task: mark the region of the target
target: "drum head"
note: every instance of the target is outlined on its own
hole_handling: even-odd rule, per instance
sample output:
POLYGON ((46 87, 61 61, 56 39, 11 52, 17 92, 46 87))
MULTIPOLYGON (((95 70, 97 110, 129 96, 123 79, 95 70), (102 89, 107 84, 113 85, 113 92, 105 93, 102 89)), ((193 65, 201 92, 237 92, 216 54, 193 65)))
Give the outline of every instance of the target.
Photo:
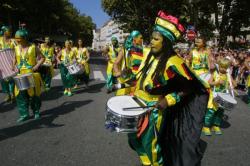
POLYGON ((237 104, 237 102, 230 94, 226 93, 217 92, 217 95, 223 99, 225 101, 232 104, 237 104))
MULTIPOLYGON (((111 98, 110 98, 107 103, 107 107, 112 111, 120 115, 130 116, 134 116, 139 115, 145 112, 148 108, 140 108, 124 110, 123 108, 135 107, 139 107, 140 105, 134 100, 132 96, 116 96, 111 98)), ((140 101, 146 105, 143 101, 139 99, 140 101)))
POLYGON ((199 77, 203 80, 207 82, 208 82, 211 76, 211 75, 208 71, 208 73, 201 74, 199 77))
POLYGON ((33 74, 31 73, 26 73, 28 74, 23 74, 15 76, 14 78, 19 78, 23 77, 30 76, 33 74))

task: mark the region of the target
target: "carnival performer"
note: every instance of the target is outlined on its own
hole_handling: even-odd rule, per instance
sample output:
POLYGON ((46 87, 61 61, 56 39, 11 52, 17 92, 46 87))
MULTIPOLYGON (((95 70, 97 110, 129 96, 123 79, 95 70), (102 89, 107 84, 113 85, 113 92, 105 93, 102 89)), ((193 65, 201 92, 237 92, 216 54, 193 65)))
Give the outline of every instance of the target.
POLYGON ((40 65, 44 62, 45 58, 44 56, 37 47, 33 44, 29 43, 27 39, 28 37, 28 33, 26 29, 22 28, 15 33, 15 38, 18 44, 15 48, 16 57, 14 61, 14 65, 17 65, 17 67, 19 71, 19 75, 30 73, 32 73, 34 80, 35 84, 35 88, 30 88, 26 90, 19 91, 17 87, 15 85, 15 93, 17 104, 18 109, 20 116, 20 117, 17 121, 17 122, 21 122, 26 120, 29 119, 29 105, 30 105, 34 115, 35 120, 40 118, 40 113, 41 101, 40 97, 42 84, 42 80, 40 74, 37 72, 40 65))
POLYGON ((114 73, 117 78, 118 76, 118 81, 121 85, 128 86, 117 90, 116 95, 124 95, 128 94, 133 93, 134 89, 133 87, 130 87, 129 82, 125 81, 128 80, 133 79, 130 77, 135 77, 138 71, 140 65, 143 58, 143 48, 142 46, 143 42, 143 38, 140 32, 136 30, 135 30, 130 33, 130 34, 125 41, 124 46, 124 48, 120 49, 118 56, 115 62, 114 63, 114 73))
MULTIPOLYGON (((200 36, 195 39, 195 48, 191 50, 191 51, 188 58, 188 62, 192 63, 190 65, 190 66, 193 70, 197 76, 198 75, 203 81, 207 82, 209 78, 210 74, 211 71, 214 70, 215 67, 213 61, 213 57, 212 57, 210 49, 207 48, 205 44, 205 40, 204 38, 200 36), (206 80, 205 80, 203 76, 207 76, 206 80)), ((208 94, 210 94, 208 103, 207 108, 207 113, 216 111, 217 108, 215 103, 214 102, 213 97, 213 93, 211 88, 209 89, 210 93, 208 94)), ((211 134, 210 128, 204 126, 203 131, 204 135, 210 136, 211 134)))
POLYGON ((87 48, 83 46, 83 42, 82 39, 79 39, 78 42, 78 47, 76 49, 76 55, 77 63, 83 66, 84 70, 84 73, 77 76, 77 77, 79 80, 83 80, 85 84, 86 88, 88 88, 89 79, 90 71, 89 63, 88 63, 90 56, 89 58, 89 53, 87 48))
MULTIPOLYGON (((214 92, 221 92, 225 93, 225 92, 229 93, 229 89, 230 89, 229 85, 230 85, 229 81, 230 79, 233 80, 234 79, 228 77, 227 71, 230 65, 230 61, 227 59, 223 58, 218 61, 219 67, 218 71, 214 71, 212 76, 209 81, 208 81, 211 86, 212 89, 214 89, 214 92)), ((219 107, 216 104, 216 109, 209 109, 206 114, 205 118, 205 122, 204 126, 203 131, 205 127, 206 128, 211 128, 212 131, 214 131, 216 135, 221 135, 222 133, 220 128, 224 112, 223 108, 219 107)), ((235 85, 234 81, 232 81, 233 85, 235 86, 235 85)), ((208 134, 211 135, 211 133, 208 134)))
POLYGON ((184 28, 176 17, 170 15, 160 10, 156 19, 151 41, 150 48, 143 48, 143 59, 137 75, 137 79, 136 88, 134 93, 135 97, 142 99, 148 106, 153 106, 149 113, 142 120, 137 133, 129 133, 129 143, 132 148, 135 149, 139 156, 143 165, 147 165, 160 166, 164 165, 181 166, 196 166, 200 161, 202 157, 199 147, 200 136, 202 128, 208 100, 208 94, 207 90, 208 86, 205 86, 187 66, 181 58, 177 56, 173 49, 173 44, 181 37, 181 33, 184 32, 184 28))
POLYGON ((116 79, 116 77, 114 75, 113 66, 116 59, 120 50, 119 43, 118 44, 118 39, 116 37, 112 37, 111 40, 111 46, 107 46, 103 51, 103 55, 105 56, 108 61, 106 73, 107 73, 106 85, 107 89, 107 93, 108 93, 112 92, 114 83, 115 83, 116 79))
POLYGON ((45 38, 45 43, 41 44, 41 48, 40 49, 42 53, 45 57, 45 61, 41 67, 40 70, 41 76, 43 81, 45 85, 45 90, 48 91, 50 89, 51 85, 52 78, 54 74, 54 70, 52 62, 54 54, 54 47, 51 46, 50 39, 47 35, 45 38))
POLYGON ((248 94, 248 105, 250 109, 250 58, 248 55, 248 57, 245 61, 244 65, 248 74, 247 79, 246 85, 248 94))
MULTIPOLYGON (((11 38, 11 36, 12 32, 10 27, 6 26, 2 26, 1 29, 3 35, 0 39, 0 50, 9 49, 15 49, 13 48, 17 45, 16 44, 15 40, 11 38)), ((14 80, 11 78, 9 78, 1 80, 2 91, 7 94, 4 100, 6 102, 12 101, 11 102, 15 101, 14 100, 14 85, 15 87, 14 80)))
POLYGON ((195 48, 191 50, 189 58, 189 62, 191 62, 191 67, 198 76, 199 74, 199 76, 205 73, 208 73, 210 69, 214 68, 212 60, 212 57, 210 49, 206 48, 205 42, 204 38, 200 37, 199 37, 195 39, 195 43, 196 47, 195 48))
POLYGON ((76 59, 76 55, 74 50, 72 49, 70 45, 70 41, 68 40, 66 40, 65 43, 65 48, 61 50, 57 56, 57 62, 59 65, 59 67, 63 84, 64 88, 64 95, 70 96, 74 95, 72 93, 72 88, 76 85, 76 81, 75 77, 68 72, 67 66, 73 64, 76 59))

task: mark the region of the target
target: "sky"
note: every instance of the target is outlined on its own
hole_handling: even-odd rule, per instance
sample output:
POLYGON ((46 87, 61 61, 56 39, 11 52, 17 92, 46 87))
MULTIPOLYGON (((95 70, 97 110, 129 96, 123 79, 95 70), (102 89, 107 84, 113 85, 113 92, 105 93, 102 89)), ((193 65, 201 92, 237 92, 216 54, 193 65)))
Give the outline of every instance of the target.
POLYGON ((70 2, 81 12, 79 13, 84 13, 86 15, 91 16, 94 23, 96 24, 97 28, 100 28, 110 17, 105 13, 101 7, 101 0, 70 0, 70 2))

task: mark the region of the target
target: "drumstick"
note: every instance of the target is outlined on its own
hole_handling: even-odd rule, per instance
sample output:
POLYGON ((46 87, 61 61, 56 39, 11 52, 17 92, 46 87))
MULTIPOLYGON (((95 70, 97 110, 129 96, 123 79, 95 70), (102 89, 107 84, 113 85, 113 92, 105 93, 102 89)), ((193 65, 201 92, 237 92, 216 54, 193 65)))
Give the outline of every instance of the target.
POLYGON ((234 93, 234 89, 232 83, 230 72, 230 67, 227 71, 227 76, 229 80, 229 84, 231 92, 232 97, 235 98, 234 93))
POLYGON ((125 110, 136 109, 143 108, 141 109, 148 108, 153 108, 155 106, 141 106, 137 107, 127 107, 122 109, 125 110))

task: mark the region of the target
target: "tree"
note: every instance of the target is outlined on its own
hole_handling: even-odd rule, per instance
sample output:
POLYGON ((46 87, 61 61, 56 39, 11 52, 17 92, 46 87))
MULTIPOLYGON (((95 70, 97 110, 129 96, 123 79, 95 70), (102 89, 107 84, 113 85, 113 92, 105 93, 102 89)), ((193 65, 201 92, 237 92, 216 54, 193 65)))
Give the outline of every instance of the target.
POLYGON ((219 32, 219 43, 222 48, 225 45, 226 39, 228 35, 237 36, 241 35, 241 28, 250 26, 249 23, 249 9, 248 11, 249 2, 246 0, 208 0, 210 1, 202 0, 160 0, 156 1, 152 0, 148 1, 140 0, 126 0, 122 1, 118 0, 102 0, 102 7, 106 13, 110 16, 116 21, 122 25, 121 28, 127 31, 131 31, 134 29, 138 30, 148 39, 152 31, 154 25, 154 21, 158 11, 163 10, 168 11, 169 13, 181 18, 188 18, 188 23, 194 25, 197 30, 204 36, 208 39, 213 37, 213 32, 216 28, 219 32), (211 22, 211 14, 215 14, 215 23, 211 22))
POLYGON ((19 26, 19 22, 25 22, 30 33, 32 37, 42 37, 45 35, 67 35, 69 38, 76 39, 81 36, 85 38, 86 36, 85 43, 87 45, 91 45, 93 36, 91 31, 95 28, 95 24, 92 21, 91 17, 85 15, 80 13, 68 0, 43 0, 38 3, 33 0, 1 0, 0 5, 0 20, 4 20, 2 24, 8 24, 12 26, 14 30, 17 30, 19 26), (12 21, 8 21, 9 18, 12 21), (7 16, 9 12, 9 17, 7 16))
POLYGON ((139 30, 143 35, 148 40, 153 29, 155 18, 156 17, 159 10, 164 9, 168 11, 169 13, 180 16, 182 14, 181 10, 183 6, 182 5, 182 0, 171 0, 167 1, 161 0, 157 1, 157 3, 153 0, 148 1, 140 0, 135 0, 137 1, 131 0, 122 1, 118 0, 102 0, 102 7, 106 13, 110 16, 117 22, 121 24, 121 29, 126 30, 124 31, 129 32, 135 29, 139 30))

